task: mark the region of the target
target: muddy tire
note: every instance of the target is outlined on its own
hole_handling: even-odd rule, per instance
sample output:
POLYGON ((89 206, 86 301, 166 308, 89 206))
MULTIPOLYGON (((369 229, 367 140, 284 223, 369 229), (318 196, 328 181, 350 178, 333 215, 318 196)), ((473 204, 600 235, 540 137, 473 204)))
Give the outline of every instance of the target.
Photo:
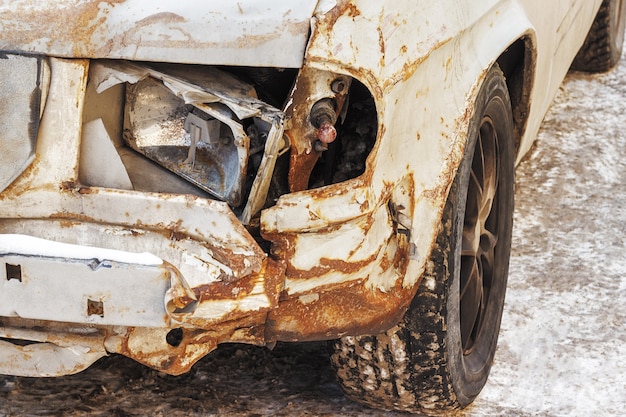
POLYGON ((340 384, 348 397, 373 407, 431 414, 462 408, 471 403, 485 385, 494 357, 504 302, 510 253, 514 189, 514 142, 510 100, 503 74, 497 66, 489 71, 477 97, 476 112, 471 121, 465 155, 449 195, 436 245, 417 293, 402 321, 387 332, 374 336, 345 337, 333 343, 332 361, 340 384))
POLYGON ((604 0, 595 19, 584 43, 576 56, 571 68, 575 70, 595 73, 596 72, 604 72, 613 68, 619 61, 622 53, 626 20, 626 0, 604 0))

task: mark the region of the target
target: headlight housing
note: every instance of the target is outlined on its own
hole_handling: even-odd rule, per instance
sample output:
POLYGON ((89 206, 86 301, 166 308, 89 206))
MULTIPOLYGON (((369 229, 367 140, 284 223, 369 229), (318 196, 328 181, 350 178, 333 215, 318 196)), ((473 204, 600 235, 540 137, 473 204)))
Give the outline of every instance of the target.
POLYGON ((288 149, 289 143, 283 137, 284 113, 256 98, 255 89, 227 73, 214 68, 200 67, 182 67, 174 65, 141 65, 125 62, 98 63, 94 76, 97 90, 104 90, 116 84, 126 83, 124 118, 124 141, 126 145, 233 207, 243 223, 247 224, 264 206, 277 157, 288 149))

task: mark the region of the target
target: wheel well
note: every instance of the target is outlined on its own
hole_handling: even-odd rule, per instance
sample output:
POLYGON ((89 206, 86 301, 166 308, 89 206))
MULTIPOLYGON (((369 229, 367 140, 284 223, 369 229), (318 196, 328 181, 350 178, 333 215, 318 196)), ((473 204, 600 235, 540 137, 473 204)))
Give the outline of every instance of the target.
POLYGON ((535 63, 534 49, 530 37, 522 37, 509 46, 502 54, 497 61, 505 76, 508 89, 511 101, 514 123, 515 143, 515 152, 518 153, 521 138, 526 128, 530 104, 530 94, 534 78, 535 63))

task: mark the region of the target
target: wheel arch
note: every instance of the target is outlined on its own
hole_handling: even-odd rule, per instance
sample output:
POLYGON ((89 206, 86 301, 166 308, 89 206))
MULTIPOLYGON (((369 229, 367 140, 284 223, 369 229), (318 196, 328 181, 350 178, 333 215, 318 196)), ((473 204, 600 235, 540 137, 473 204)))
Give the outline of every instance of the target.
POLYGON ((528 35, 524 35, 516 40, 496 59, 496 63, 499 65, 505 76, 513 113, 515 146, 515 153, 519 160, 520 145, 523 137, 526 131, 530 110, 531 102, 531 94, 534 83, 536 71, 536 49, 533 38, 528 35))

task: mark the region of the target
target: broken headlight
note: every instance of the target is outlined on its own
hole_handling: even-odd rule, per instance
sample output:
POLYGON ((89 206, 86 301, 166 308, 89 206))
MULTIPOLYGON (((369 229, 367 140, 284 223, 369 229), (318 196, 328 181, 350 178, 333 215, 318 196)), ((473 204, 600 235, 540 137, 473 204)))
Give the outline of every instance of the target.
POLYGON ((124 140, 126 145, 217 198, 226 202, 238 212, 241 221, 245 224, 264 207, 277 156, 288 149, 288 142, 283 139, 284 113, 257 99, 253 88, 229 74, 214 68, 167 65, 139 65, 117 61, 98 68, 98 89, 102 90, 121 82, 127 83, 124 123, 124 140))

